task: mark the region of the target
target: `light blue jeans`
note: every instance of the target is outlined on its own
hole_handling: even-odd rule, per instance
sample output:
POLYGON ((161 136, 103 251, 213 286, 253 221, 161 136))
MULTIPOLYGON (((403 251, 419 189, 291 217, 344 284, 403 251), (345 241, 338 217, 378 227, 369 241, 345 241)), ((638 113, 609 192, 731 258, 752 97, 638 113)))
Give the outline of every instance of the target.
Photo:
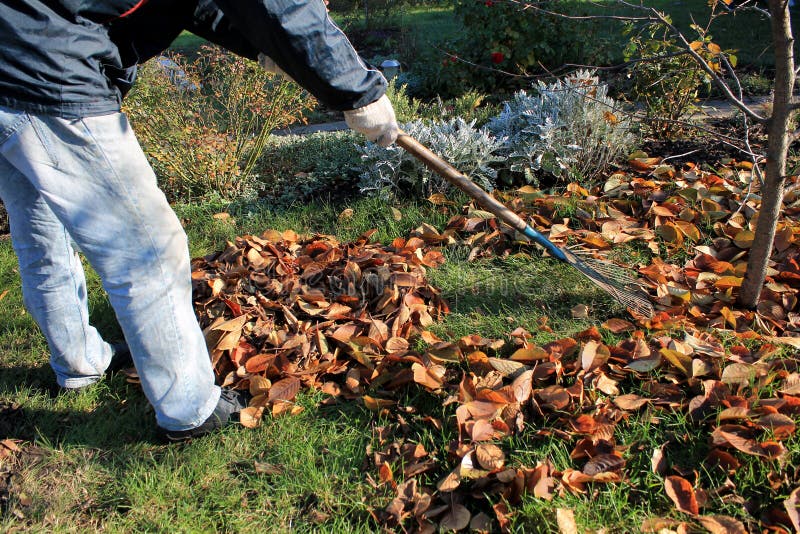
POLYGON ((87 292, 83 269, 70 241, 75 242, 101 278, 129 346, 146 396, 155 409, 158 425, 168 430, 186 430, 200 425, 213 412, 219 398, 206 345, 192 308, 189 252, 185 232, 156 183, 156 179, 123 113, 73 120, 25 113, 0 106, 0 195, 8 212, 14 249, 18 258, 25 305, 47 338, 51 354, 50 361, 60 386, 79 387, 99 381, 108 365, 113 351, 88 322, 87 292))

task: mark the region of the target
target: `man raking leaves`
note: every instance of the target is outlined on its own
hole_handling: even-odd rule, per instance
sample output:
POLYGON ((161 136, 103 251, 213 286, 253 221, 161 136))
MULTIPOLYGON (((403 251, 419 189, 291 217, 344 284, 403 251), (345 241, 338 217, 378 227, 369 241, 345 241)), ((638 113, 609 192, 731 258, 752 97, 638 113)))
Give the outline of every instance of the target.
POLYGON ((98 381, 107 370, 122 367, 131 356, 146 395, 155 410, 159 434, 173 442, 205 434, 226 425, 247 402, 242 393, 216 387, 206 344, 192 309, 189 256, 185 232, 156 183, 156 179, 119 105, 134 80, 137 64, 160 53, 184 29, 291 77, 329 107, 343 111, 350 127, 385 146, 394 142, 398 130, 393 110, 385 95, 386 81, 379 72, 362 61, 341 31, 329 20, 323 0, 51 0, 8 0, 0 3, 0 165, 0 195, 8 211, 14 248, 18 257, 25 304, 47 338, 59 387, 76 390, 98 381), (131 352, 122 345, 111 347, 88 322, 87 290, 81 263, 73 249, 74 241, 101 278, 131 352))

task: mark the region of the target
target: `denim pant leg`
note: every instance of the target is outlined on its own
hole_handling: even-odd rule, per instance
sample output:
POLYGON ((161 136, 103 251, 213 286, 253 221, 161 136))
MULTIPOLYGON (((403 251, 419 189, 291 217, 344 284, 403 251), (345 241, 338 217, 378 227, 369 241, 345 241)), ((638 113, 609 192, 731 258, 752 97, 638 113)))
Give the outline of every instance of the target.
POLYGON ((0 193, 7 211, 12 233, 12 243, 18 259, 25 305, 43 332, 50 349, 50 362, 60 386, 74 388, 88 385, 100 379, 111 358, 112 349, 90 324, 84 271, 66 230, 27 179, 0 155, 0 193))
POLYGON ((0 147, 0 154, 22 173, 39 193, 99 274, 129 345, 146 395, 155 409, 158 425, 169 430, 184 430, 198 426, 213 412, 221 392, 216 386, 205 341, 192 308, 189 254, 185 232, 156 183, 156 178, 124 116, 118 113, 75 120, 30 115, 0 147))

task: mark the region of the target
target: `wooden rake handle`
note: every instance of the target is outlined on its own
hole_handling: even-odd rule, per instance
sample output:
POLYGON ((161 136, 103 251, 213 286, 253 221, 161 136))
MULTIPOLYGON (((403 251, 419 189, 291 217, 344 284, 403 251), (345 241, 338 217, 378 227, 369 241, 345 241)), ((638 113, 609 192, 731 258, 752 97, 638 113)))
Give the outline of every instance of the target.
POLYGON ((482 207, 510 226, 522 233, 527 237, 546 248, 550 254, 563 261, 567 261, 564 252, 540 233, 531 227, 519 216, 493 197, 448 163, 442 159, 412 137, 401 130, 395 142, 429 168, 475 200, 482 207))

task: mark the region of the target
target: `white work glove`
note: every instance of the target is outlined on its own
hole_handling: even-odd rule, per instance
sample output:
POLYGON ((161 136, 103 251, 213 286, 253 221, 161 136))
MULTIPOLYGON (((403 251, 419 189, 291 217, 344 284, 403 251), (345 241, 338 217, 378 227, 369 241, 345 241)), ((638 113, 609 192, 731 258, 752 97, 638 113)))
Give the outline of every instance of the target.
POLYGON ((376 101, 358 109, 344 112, 346 123, 352 129, 365 135, 368 140, 375 142, 381 146, 387 147, 395 142, 399 132, 399 127, 396 121, 394 110, 391 103, 387 97, 384 95, 376 101))
POLYGON ((289 80, 292 80, 271 58, 259 52, 258 57, 258 63, 265 71, 276 74, 285 78, 289 80))

